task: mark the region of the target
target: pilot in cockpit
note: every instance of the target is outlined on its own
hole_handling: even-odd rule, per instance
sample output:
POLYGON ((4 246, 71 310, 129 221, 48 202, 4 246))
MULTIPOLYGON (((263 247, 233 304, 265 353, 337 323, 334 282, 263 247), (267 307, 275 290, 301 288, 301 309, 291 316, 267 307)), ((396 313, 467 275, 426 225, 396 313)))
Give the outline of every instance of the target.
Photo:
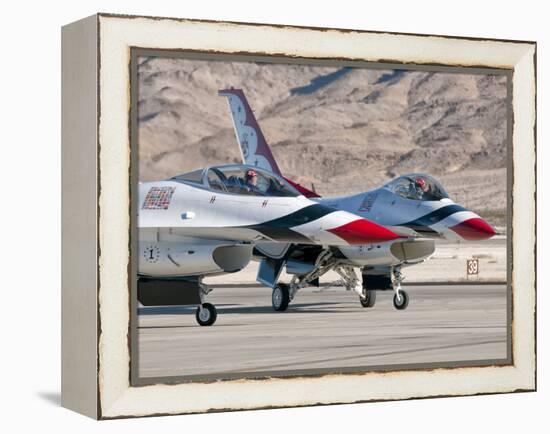
POLYGON ((428 186, 426 182, 423 178, 419 177, 416 177, 413 184, 412 182, 410 185, 410 189, 413 191, 410 191, 411 195, 415 197, 415 198, 419 200, 423 198, 424 194, 428 193, 428 186))
POLYGON ((250 192, 254 192, 258 191, 257 182, 257 172, 253 169, 249 169, 246 171, 245 178, 245 186, 250 192))

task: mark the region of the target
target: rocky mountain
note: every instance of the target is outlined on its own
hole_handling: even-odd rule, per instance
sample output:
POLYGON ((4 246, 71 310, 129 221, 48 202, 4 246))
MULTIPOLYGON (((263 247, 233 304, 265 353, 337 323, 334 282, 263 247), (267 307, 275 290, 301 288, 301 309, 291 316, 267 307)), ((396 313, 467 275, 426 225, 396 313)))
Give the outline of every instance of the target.
POLYGON ((506 195, 507 85, 505 76, 483 74, 430 72, 299 65, 174 59, 149 57, 140 59, 138 71, 139 151, 139 180, 162 179, 206 165, 241 161, 226 100, 217 96, 218 89, 231 87, 243 89, 280 166, 286 176, 325 195, 351 193, 375 187, 395 176, 409 172, 426 172, 439 178, 455 200, 475 210, 495 224, 503 226, 506 213, 506 195))

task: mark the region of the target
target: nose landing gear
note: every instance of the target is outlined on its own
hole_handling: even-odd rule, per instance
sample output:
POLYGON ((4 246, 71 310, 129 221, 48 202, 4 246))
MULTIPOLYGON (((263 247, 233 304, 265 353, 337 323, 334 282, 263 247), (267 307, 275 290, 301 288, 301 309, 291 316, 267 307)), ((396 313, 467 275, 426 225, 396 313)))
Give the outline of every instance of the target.
POLYGON ((210 326, 214 324, 217 318, 217 311, 214 305, 210 303, 204 302, 206 296, 212 289, 208 287, 199 279, 199 292, 200 296, 201 304, 197 307, 195 316, 198 324, 202 326, 210 326))
POLYGON ((207 303, 203 303, 197 307, 196 314, 196 319, 199 325, 204 326, 208 326, 213 325, 217 318, 217 311, 214 305, 207 303))
POLYGON ((409 302, 409 298, 408 293, 401 289, 402 276, 401 272, 400 267, 395 267, 392 269, 391 276, 392 286, 395 293, 393 299, 393 305, 395 309, 399 310, 403 310, 407 308, 409 302))

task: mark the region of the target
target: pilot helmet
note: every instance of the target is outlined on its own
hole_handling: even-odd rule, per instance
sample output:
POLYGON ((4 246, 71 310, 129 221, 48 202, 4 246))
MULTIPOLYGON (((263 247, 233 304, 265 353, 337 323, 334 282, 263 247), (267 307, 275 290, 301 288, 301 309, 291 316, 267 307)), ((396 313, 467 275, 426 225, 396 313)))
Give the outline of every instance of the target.
POLYGON ((257 176, 257 172, 253 169, 248 169, 246 173, 246 177, 249 178, 251 178, 257 176))
POLYGON ((427 186, 426 187, 426 182, 423 178, 419 177, 416 177, 415 180, 415 184, 419 187, 424 191, 425 191, 427 186))

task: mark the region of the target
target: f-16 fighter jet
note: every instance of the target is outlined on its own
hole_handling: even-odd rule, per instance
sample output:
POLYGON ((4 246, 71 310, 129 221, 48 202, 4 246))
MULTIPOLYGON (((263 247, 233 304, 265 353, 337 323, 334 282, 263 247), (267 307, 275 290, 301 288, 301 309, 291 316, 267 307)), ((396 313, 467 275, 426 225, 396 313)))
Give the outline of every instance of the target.
MULTIPOLYGON (((441 184, 430 175, 414 173, 401 176, 376 189, 347 196, 325 198, 288 179, 284 178, 305 196, 333 209, 344 210, 383 225, 395 231, 408 231, 410 237, 366 245, 342 246, 335 247, 309 246, 298 243, 279 244, 267 243, 258 244, 254 250, 255 257, 261 260, 257 280, 272 289, 272 306, 277 311, 285 311, 299 289, 306 286, 317 285, 319 277, 332 269, 341 276, 346 287, 357 291, 362 307, 374 307, 376 290, 394 289, 393 306, 400 311, 408 306, 409 296, 401 287, 403 267, 421 263, 430 257, 435 251, 435 239, 485 240, 496 234, 494 228, 475 213, 453 202, 441 184), (289 284, 277 282, 283 267, 293 277, 289 284), (358 278, 355 268, 361 269, 362 279, 358 278)), ((243 162, 269 171, 283 177, 245 96, 241 89, 219 90, 219 96, 227 97, 236 135, 242 154, 243 162)))
POLYGON ((214 324, 217 315, 215 307, 204 300, 211 289, 202 283, 203 276, 237 272, 251 261, 254 245, 259 242, 298 243, 303 246, 331 246, 350 247, 354 245, 377 244, 397 239, 401 236, 382 226, 345 211, 337 210, 307 199, 282 178, 263 169, 244 165, 225 165, 192 171, 163 181, 139 183, 138 244, 139 253, 138 274, 138 299, 143 305, 198 304, 196 319, 201 326, 214 324))

